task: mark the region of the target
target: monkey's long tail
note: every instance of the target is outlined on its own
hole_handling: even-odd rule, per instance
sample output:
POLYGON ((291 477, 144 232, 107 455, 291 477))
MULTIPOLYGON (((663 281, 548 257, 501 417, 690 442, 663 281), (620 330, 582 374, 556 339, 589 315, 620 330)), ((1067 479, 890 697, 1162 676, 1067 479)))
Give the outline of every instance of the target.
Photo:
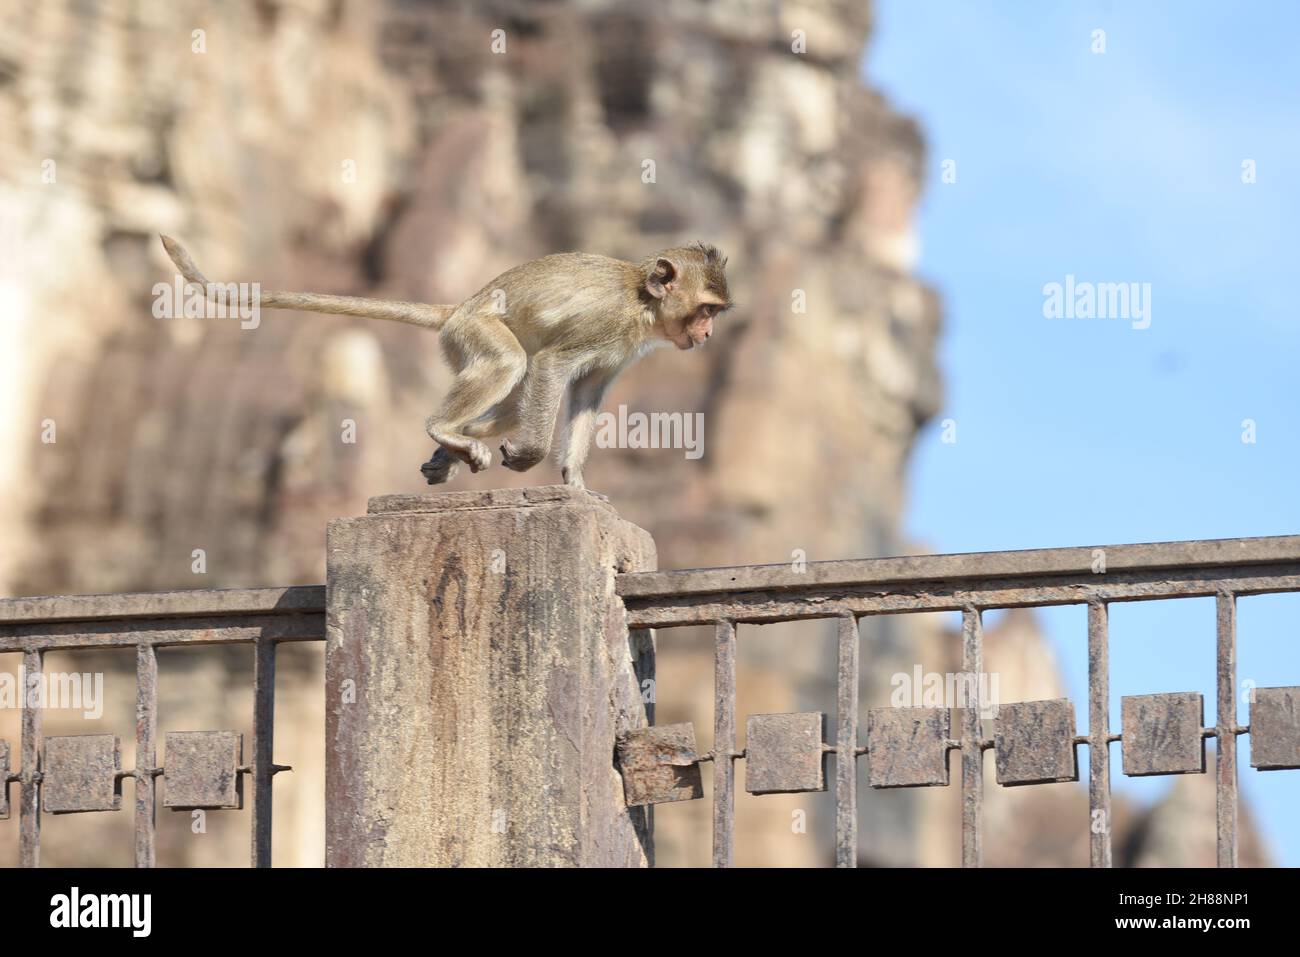
MULTIPOLYGON (((451 305, 435 305, 358 297, 294 292, 261 292, 256 303, 262 307, 311 311, 321 313, 348 315, 405 323, 435 330, 439 330, 457 306, 451 305)), ((172 238, 162 235, 162 244, 173 262, 187 281, 200 285, 211 299, 214 292, 208 280, 199 270, 186 250, 172 238)))

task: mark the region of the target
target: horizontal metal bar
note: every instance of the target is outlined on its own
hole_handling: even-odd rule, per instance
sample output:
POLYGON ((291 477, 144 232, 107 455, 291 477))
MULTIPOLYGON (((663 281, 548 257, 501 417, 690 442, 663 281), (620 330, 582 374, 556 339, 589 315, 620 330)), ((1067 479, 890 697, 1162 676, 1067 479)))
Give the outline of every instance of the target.
POLYGON ((927 580, 847 585, 823 585, 812 582, 799 589, 770 590, 733 588, 729 591, 687 595, 660 595, 625 598, 629 628, 649 628, 707 624, 722 618, 748 625, 850 614, 865 615, 931 611, 959 611, 966 607, 1001 608, 1132 601, 1213 596, 1226 587, 1239 596, 1300 591, 1300 561, 1285 563, 1249 566, 1225 565, 1186 569, 1165 568, 1117 572, 1109 566, 1105 573, 1078 572, 965 582, 927 580))
POLYGON ((46 623, 0 624, 0 653, 33 650, 49 651, 58 649, 132 647, 143 645, 157 647, 189 645, 245 643, 267 640, 275 642, 323 640, 325 636, 324 614, 303 614, 287 615, 248 614, 206 618, 114 619, 46 623))
POLYGON ((210 617, 247 614, 269 615, 274 614, 325 613, 325 585, 248 589, 201 589, 164 592, 13 598, 0 600, 0 624, 138 618, 210 617))
POLYGON ((786 564, 629 573, 617 576, 616 592, 625 599, 674 598, 715 593, 805 591, 809 589, 930 581, 976 581, 1092 574, 1101 560, 1107 575, 1122 572, 1148 573, 1163 569, 1221 568, 1300 563, 1300 536, 1267 537, 915 556, 808 563, 801 572, 786 564))
POLYGON ((37 597, 0 600, 0 652, 78 648, 187 645, 321 640, 325 637, 325 586, 315 585, 277 588, 197 590, 151 593, 37 597))

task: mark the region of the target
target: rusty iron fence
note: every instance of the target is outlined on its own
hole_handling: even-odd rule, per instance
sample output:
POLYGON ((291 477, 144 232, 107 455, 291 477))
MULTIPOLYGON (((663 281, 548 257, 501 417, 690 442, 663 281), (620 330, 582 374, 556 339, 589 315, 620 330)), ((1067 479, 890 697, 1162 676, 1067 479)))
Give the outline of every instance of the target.
POLYGON ((627 610, 629 628, 715 627, 714 748, 700 754, 690 723, 637 729, 619 740, 618 755, 630 806, 702 798, 701 764, 713 764, 713 864, 725 868, 733 859, 735 761, 746 760, 745 790, 755 794, 825 791, 825 758, 835 755, 836 863, 845 867, 857 866, 857 759, 866 756, 869 787, 948 786, 948 752, 961 753, 962 865, 981 865, 985 750, 995 750, 996 781, 1003 787, 1078 780, 1077 745, 1089 747, 1090 865, 1111 866, 1110 743, 1119 742, 1126 776, 1205 772, 1205 740, 1216 739, 1217 856, 1219 867, 1237 866, 1238 781, 1236 737, 1250 733, 1252 766, 1260 770, 1300 769, 1300 687, 1254 688, 1248 726, 1237 725, 1237 597, 1300 591, 1300 536, 928 556, 808 563, 802 570, 780 565, 623 574, 615 584, 627 610), (1123 697, 1120 733, 1111 733, 1107 608, 1111 603, 1208 596, 1217 599, 1217 722, 1203 728, 1202 695, 1194 692, 1123 697), (1014 703, 997 708, 992 739, 985 736, 981 719, 982 615, 986 610, 1072 604, 1088 607, 1088 731, 1077 736, 1073 704, 1068 699, 1014 703), (869 709, 864 745, 859 734, 859 617, 944 610, 962 613, 962 667, 966 697, 957 737, 951 737, 952 710, 935 708, 869 709), (825 714, 749 715, 745 751, 736 750, 736 626, 818 618, 838 620, 837 725, 833 744, 824 741, 825 714))
POLYGON ((8 743, 0 740, 0 819, 10 816, 9 784, 18 783, 20 864, 28 868, 40 865, 40 814, 119 810, 123 778, 134 779, 134 857, 137 868, 155 865, 156 779, 164 778, 164 806, 180 809, 242 809, 244 775, 252 778, 251 865, 271 866, 272 814, 271 787, 274 774, 289 768, 272 762, 276 648, 280 642, 325 640, 325 587, 299 587, 57 597, 0 600, 0 653, 20 653, 27 682, 43 674, 46 652, 98 648, 134 648, 136 653, 136 753, 134 770, 122 770, 119 739, 114 733, 42 737, 42 705, 23 693, 19 767, 11 772, 8 743), (242 735, 234 731, 167 732, 162 763, 157 760, 157 649, 163 647, 238 644, 255 646, 252 760, 244 764, 242 735))
MULTIPOLYGON (((809 563, 800 570, 781 565, 620 574, 615 581, 631 630, 704 625, 714 626, 715 704, 713 750, 700 753, 690 724, 646 727, 623 736, 616 746, 627 805, 643 805, 702 798, 702 764, 713 764, 713 863, 725 867, 732 863, 736 760, 745 759, 745 790, 760 794, 826 790, 826 757, 835 756, 836 863, 855 867, 858 854, 857 759, 866 757, 868 787, 948 786, 948 753, 961 752, 962 860, 965 867, 981 865, 984 752, 994 750, 996 782, 1003 787, 1078 780, 1077 746, 1089 746, 1090 863, 1111 866, 1109 744, 1120 742, 1125 775, 1205 773, 1205 740, 1215 738, 1218 865, 1237 866, 1237 735, 1251 734, 1251 765, 1259 770, 1300 769, 1300 687, 1254 688, 1247 726, 1236 719, 1236 600, 1241 596, 1300 591, 1300 536, 1278 537, 809 563), (1121 733, 1111 733, 1107 610, 1110 603, 1213 596, 1217 605, 1217 722, 1206 728, 1198 692, 1130 696, 1122 699, 1121 733), (1088 733, 1076 735, 1074 706, 1066 699, 1000 705, 988 738, 981 719, 982 613, 994 609, 1073 604, 1088 607, 1088 733), (953 708, 869 708, 862 741, 859 702, 860 617, 934 611, 960 611, 966 702, 953 735, 953 708), (736 750, 736 657, 738 626, 807 619, 838 621, 837 715, 833 742, 826 741, 826 716, 820 712, 747 716, 746 750, 736 750)), ((120 809, 122 779, 134 779, 135 865, 154 865, 156 780, 163 778, 165 807, 214 809, 243 807, 243 777, 252 782, 251 864, 271 866, 272 777, 286 768, 272 761, 276 647, 280 642, 325 640, 325 586, 298 587, 0 600, 0 653, 20 653, 26 675, 43 675, 46 652, 101 648, 136 649, 136 767, 122 770, 119 739, 111 733, 42 738, 41 707, 23 699, 18 768, 11 770, 8 742, 0 741, 0 819, 10 816, 9 785, 18 784, 20 864, 39 865, 41 813, 91 812, 120 809), (157 648, 236 643, 255 646, 252 759, 244 763, 242 735, 232 731, 168 732, 158 760, 157 648)))

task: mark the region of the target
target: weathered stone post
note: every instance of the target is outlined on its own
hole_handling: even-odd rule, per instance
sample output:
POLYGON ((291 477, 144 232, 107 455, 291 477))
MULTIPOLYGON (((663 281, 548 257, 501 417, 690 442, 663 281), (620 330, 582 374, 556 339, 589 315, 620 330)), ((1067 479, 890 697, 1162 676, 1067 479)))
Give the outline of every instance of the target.
POLYGON ((654 540, 600 499, 580 490, 553 486, 539 488, 372 498, 366 516, 332 521, 328 530, 326 861, 328 866, 645 866, 652 852, 644 808, 627 809, 614 759, 616 734, 647 723, 640 682, 652 677, 653 648, 644 633, 629 634, 612 582, 616 571, 655 568, 654 540))

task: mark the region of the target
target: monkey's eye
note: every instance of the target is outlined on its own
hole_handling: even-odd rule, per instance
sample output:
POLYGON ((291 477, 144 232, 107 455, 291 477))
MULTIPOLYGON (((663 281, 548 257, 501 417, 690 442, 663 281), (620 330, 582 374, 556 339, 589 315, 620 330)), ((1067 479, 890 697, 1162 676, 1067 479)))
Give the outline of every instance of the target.
POLYGON ((711 318, 718 314, 719 308, 716 304, 706 304, 701 305, 700 310, 702 315, 706 318, 711 318))

